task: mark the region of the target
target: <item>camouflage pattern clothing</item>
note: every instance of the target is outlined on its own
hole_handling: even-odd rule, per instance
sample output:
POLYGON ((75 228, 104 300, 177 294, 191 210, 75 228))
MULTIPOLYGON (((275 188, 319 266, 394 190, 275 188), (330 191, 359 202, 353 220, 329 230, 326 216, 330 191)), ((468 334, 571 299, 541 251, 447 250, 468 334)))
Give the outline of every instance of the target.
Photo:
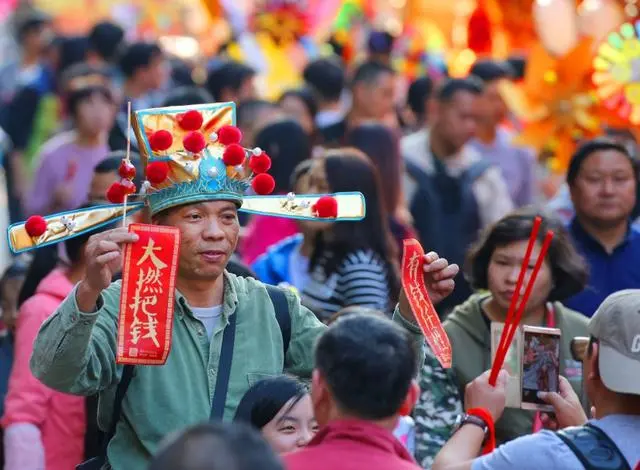
POLYGON ((423 468, 430 469, 437 454, 451 436, 456 419, 463 409, 456 378, 453 369, 443 369, 435 356, 429 347, 425 347, 425 357, 420 376, 420 383, 421 395, 414 411, 414 418, 416 422, 415 458, 423 468))

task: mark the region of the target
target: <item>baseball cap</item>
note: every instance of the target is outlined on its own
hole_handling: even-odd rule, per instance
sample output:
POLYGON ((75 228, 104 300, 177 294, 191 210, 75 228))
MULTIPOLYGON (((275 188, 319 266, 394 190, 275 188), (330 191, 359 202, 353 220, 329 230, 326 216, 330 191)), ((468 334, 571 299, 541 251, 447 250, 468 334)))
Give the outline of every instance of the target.
POLYGON ((589 333, 599 340, 599 367, 602 381, 609 390, 620 393, 640 395, 640 289, 630 289, 616 292, 605 299, 589 322, 589 333))

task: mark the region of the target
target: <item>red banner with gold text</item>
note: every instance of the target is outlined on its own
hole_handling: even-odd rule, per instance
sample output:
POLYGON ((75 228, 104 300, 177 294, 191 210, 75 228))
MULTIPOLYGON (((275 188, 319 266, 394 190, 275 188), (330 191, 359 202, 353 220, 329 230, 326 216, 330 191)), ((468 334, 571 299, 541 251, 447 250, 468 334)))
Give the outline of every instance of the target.
POLYGON ((120 312, 119 317, 117 362, 121 364, 154 365, 161 365, 165 363, 170 351, 171 345, 175 291, 175 281, 177 272, 180 241, 180 233, 177 228, 164 226, 140 224, 130 224, 129 231, 137 234, 140 238, 136 243, 125 245, 122 279, 120 312))
POLYGON ((403 241, 402 278, 402 286, 417 321, 429 345, 443 367, 450 368, 452 361, 452 352, 449 339, 441 323, 438 315, 428 294, 424 281, 424 252, 418 241, 414 239, 408 239, 403 241))

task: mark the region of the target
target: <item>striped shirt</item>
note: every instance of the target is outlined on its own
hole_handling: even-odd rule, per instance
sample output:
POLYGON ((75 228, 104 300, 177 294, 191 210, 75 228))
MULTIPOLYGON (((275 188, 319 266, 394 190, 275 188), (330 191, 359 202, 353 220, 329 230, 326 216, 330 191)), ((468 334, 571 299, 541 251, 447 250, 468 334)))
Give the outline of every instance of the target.
POLYGON ((329 258, 330 253, 322 257, 310 274, 310 278, 302 293, 302 303, 316 314, 320 320, 325 321, 344 307, 358 305, 379 310, 386 313, 390 313, 390 301, 388 276, 388 271, 385 261, 377 254, 371 250, 358 250, 345 256, 335 272, 325 275, 323 268, 329 258))

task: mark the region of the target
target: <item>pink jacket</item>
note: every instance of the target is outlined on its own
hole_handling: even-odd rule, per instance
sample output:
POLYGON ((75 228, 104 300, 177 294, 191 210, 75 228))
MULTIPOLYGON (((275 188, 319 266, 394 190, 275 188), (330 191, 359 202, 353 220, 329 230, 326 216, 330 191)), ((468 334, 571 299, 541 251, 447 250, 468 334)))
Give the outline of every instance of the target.
POLYGON ((274 217, 259 215, 253 215, 247 227, 245 236, 241 241, 240 251, 243 262, 249 266, 261 255, 266 252, 269 247, 290 236, 299 233, 298 225, 295 220, 279 217, 274 217))
MULTIPOLYGON (((85 398, 56 392, 42 384, 31 373, 29 363, 33 348, 33 343, 41 325, 55 310, 61 302, 72 290, 73 286, 66 276, 64 271, 56 269, 41 281, 34 296, 27 300, 20 309, 17 321, 14 362, 5 403, 5 413, 0 424, 5 429, 14 424, 34 424, 40 431, 41 439, 47 470, 71 470, 84 459, 84 438, 86 427, 85 398)), ((7 458, 14 449, 16 453, 24 453, 25 443, 16 442, 16 449, 11 448, 10 440, 7 444, 7 458)), ((19 462, 29 457, 17 455, 19 462)))

